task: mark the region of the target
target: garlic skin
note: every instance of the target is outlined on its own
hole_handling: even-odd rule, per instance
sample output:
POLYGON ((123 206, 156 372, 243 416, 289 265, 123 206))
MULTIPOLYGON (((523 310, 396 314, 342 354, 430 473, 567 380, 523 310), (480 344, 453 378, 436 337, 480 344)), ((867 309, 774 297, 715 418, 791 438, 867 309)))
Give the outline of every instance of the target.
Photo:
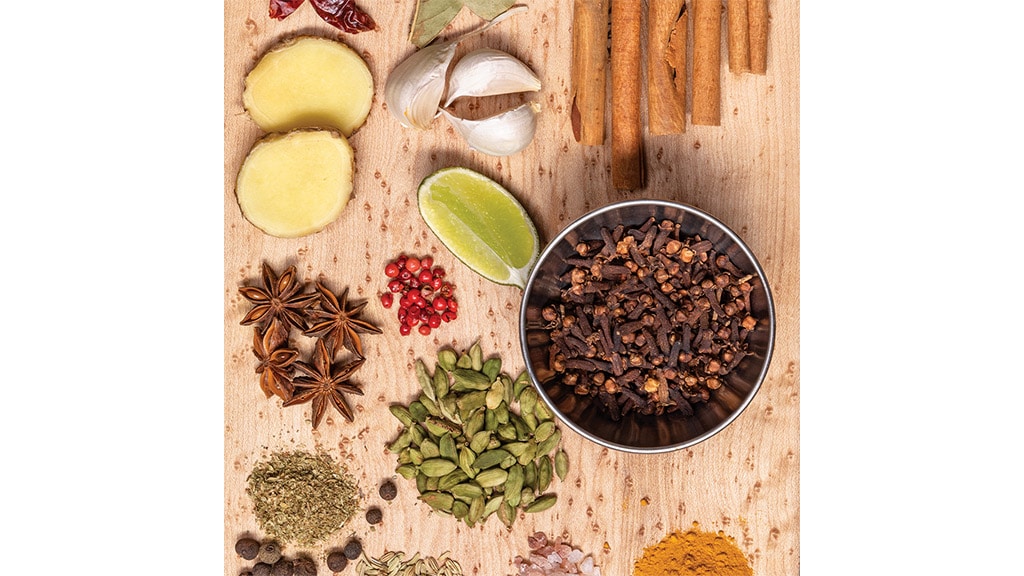
POLYGON ((449 93, 444 105, 446 107, 459 98, 465 96, 476 97, 537 91, 541 89, 541 81, 527 65, 514 56, 506 52, 490 48, 482 48, 467 54, 460 59, 452 70, 448 85, 449 93))
POLYGON ((540 105, 534 102, 529 102, 518 107, 481 120, 470 120, 457 117, 441 108, 441 113, 465 140, 471 149, 493 156, 508 156, 523 150, 532 140, 536 130, 536 116, 540 111, 540 105))
POLYGON ((388 77, 384 91, 385 102, 390 112, 404 127, 426 130, 436 116, 445 90, 447 71, 456 51, 458 40, 425 47, 417 51, 397 65, 388 77))

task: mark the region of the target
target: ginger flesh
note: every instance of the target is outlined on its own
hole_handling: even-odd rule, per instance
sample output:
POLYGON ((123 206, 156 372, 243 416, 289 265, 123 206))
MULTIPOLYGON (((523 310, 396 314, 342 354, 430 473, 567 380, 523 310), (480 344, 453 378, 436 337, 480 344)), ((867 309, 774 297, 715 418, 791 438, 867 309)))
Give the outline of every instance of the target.
POLYGON ((348 137, 365 122, 371 107, 374 89, 372 76, 366 63, 354 50, 339 41, 313 36, 302 36, 282 42, 265 53, 246 77, 242 98, 244 107, 256 124, 266 132, 282 132, 305 127, 315 127, 337 130, 348 137))
POLYGON ((295 238, 318 232, 336 220, 348 202, 352 191, 354 168, 353 150, 345 137, 334 131, 310 129, 268 135, 255 144, 244 161, 237 178, 236 195, 243 216, 255 226, 267 234, 283 238, 295 238))

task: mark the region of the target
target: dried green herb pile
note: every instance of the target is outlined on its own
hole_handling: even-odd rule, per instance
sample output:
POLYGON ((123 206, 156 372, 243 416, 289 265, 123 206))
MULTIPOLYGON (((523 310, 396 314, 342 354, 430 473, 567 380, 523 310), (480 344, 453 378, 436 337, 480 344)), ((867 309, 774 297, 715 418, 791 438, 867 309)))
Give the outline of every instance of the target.
POLYGON ((568 469, 568 457, 560 448, 561 433, 556 426, 553 414, 539 397, 524 371, 514 380, 501 371, 502 363, 498 356, 485 359, 478 343, 460 355, 451 349, 441 349, 432 375, 421 360, 416 361, 416 373, 423 392, 407 406, 393 404, 389 410, 405 426, 389 447, 398 457, 397 473, 409 480, 415 480, 420 499, 439 512, 450 515, 472 527, 495 513, 506 526, 511 527, 519 509, 529 513, 545 511, 555 504, 558 496, 547 492, 555 473, 563 480, 568 469))
POLYGON ((247 492, 254 504, 254 511, 261 528, 273 538, 306 546, 322 541, 348 521, 358 510, 358 489, 354 478, 327 454, 312 454, 300 451, 274 453, 268 460, 256 464, 248 478, 247 492))

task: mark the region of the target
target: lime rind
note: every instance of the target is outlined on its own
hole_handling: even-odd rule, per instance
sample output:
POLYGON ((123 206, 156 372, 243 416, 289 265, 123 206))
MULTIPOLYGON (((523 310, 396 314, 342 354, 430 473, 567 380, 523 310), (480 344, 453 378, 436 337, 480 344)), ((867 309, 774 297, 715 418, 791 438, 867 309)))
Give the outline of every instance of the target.
POLYGON ((529 275, 539 256, 540 242, 535 226, 526 211, 516 198, 497 182, 467 168, 451 167, 436 171, 421 182, 418 192, 418 203, 422 218, 435 235, 453 255, 477 273, 495 283, 524 288, 529 275))

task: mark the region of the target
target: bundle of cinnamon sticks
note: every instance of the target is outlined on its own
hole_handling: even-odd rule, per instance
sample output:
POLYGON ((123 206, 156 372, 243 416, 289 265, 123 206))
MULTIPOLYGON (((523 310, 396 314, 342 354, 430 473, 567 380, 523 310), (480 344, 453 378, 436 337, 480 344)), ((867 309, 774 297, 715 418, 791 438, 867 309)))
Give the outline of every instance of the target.
MULTIPOLYGON (((604 143, 609 26, 611 31, 610 67, 611 73, 611 160, 613 186, 619 189, 636 189, 643 186, 643 152, 641 117, 641 55, 642 11, 640 0, 574 0, 571 118, 575 140, 590 147, 604 143)), ((648 128, 652 135, 685 133, 685 116, 687 101, 687 59, 692 45, 691 124, 717 126, 721 124, 721 76, 722 0, 648 0, 647 72, 648 128), (691 42, 690 13, 693 17, 691 42)), ((725 0, 729 70, 733 73, 767 74, 768 0, 725 0)))

